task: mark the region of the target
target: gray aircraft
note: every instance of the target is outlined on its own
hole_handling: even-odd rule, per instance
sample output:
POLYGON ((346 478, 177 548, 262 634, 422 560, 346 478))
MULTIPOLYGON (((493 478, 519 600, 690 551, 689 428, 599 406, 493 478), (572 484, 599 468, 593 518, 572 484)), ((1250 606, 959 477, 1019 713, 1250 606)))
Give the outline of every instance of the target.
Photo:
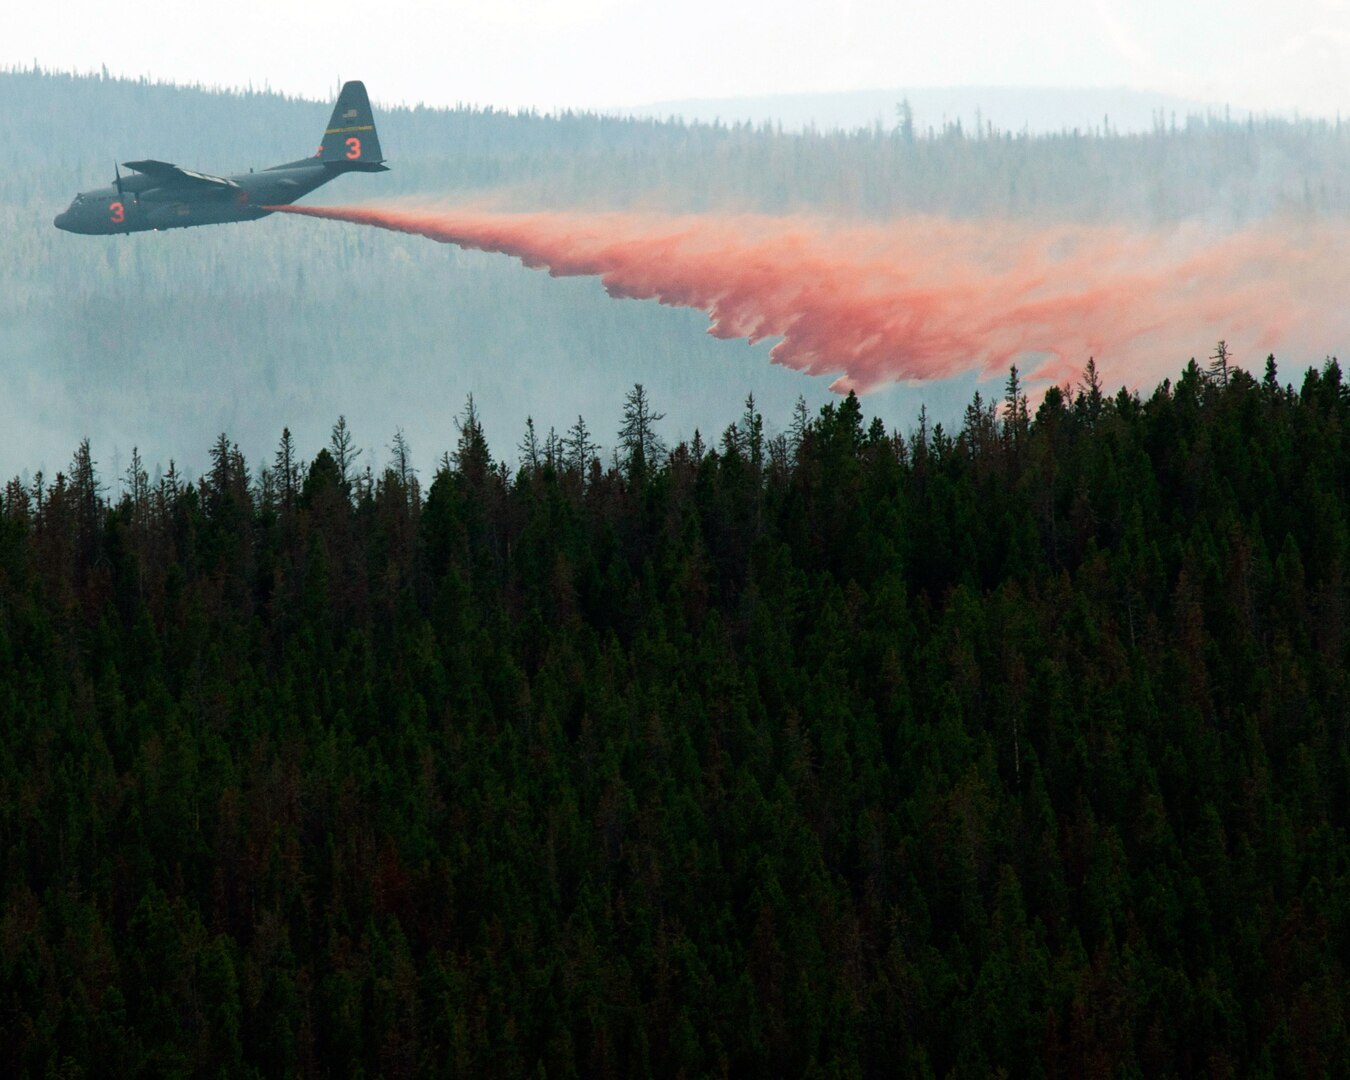
POLYGON ((73 233, 104 235, 261 219, 271 213, 265 207, 289 204, 345 172, 386 172, 367 94, 362 81, 344 83, 322 142, 314 156, 254 172, 224 177, 205 174, 153 159, 123 163, 135 174, 124 178, 116 166, 113 186, 78 194, 66 211, 56 216, 54 226, 73 233))

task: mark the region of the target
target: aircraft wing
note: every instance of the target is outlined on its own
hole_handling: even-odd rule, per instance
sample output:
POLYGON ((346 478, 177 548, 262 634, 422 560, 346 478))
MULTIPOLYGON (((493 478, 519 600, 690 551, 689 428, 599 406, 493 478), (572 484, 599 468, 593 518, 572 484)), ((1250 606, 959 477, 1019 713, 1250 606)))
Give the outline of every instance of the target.
POLYGON ((167 185, 179 185, 187 187, 208 187, 226 189, 240 187, 235 181, 226 178, 205 174, 182 168, 170 163, 153 160, 143 160, 123 163, 127 168, 154 177, 167 185))

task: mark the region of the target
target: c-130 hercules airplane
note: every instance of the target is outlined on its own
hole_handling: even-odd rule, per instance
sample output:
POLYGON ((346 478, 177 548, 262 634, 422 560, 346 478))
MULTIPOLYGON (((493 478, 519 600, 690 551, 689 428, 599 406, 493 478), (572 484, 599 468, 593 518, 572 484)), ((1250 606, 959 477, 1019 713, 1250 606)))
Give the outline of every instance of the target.
POLYGON ((78 194, 66 211, 56 216, 55 227, 77 234, 106 235, 260 219, 271 212, 264 207, 287 205, 345 172, 386 172, 367 94, 362 81, 345 82, 316 155, 259 171, 225 177, 203 174, 161 161, 148 160, 123 163, 136 174, 124 179, 116 165, 114 186, 78 194))

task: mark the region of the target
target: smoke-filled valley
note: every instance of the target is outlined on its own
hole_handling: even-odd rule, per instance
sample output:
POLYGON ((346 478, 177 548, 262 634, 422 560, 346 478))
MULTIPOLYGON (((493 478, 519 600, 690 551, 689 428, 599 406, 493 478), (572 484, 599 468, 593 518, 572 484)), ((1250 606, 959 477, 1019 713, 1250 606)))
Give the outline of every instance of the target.
MULTIPOLYGON (((252 457, 268 451, 282 425, 316 445, 341 413, 375 458, 401 428, 422 462, 436 459, 455 437, 452 419, 470 393, 496 442, 513 443, 529 414, 543 430, 616 413, 626 387, 643 382, 679 438, 720 424, 723 403, 754 393, 769 415, 787 415, 799 394, 816 408, 846 365, 810 359, 811 376, 768 363, 772 340, 752 347, 703 335, 704 317, 647 303, 612 303, 597 280, 553 281, 498 257, 276 218, 250 225, 118 238, 74 238, 52 230, 49 219, 75 189, 106 182, 113 155, 156 154, 202 170, 227 171, 291 158, 321 124, 328 106, 261 93, 221 94, 112 80, 11 72, 1 75, 9 136, 0 184, 0 225, 5 235, 0 351, 6 374, 0 471, 58 470, 83 435, 114 471, 137 444, 150 463, 202 469, 212 439, 224 430, 252 457)), ((766 127, 691 125, 573 115, 553 117, 421 108, 380 110, 381 133, 394 171, 378 177, 346 177, 309 201, 432 200, 510 212, 713 216, 829 220, 834 228, 878 229, 919 216, 948 232, 913 270, 951 275, 951 236, 982 236, 992 250, 1003 234, 973 223, 1017 221, 1016 229, 1125 230, 1137 240, 1122 258, 1084 256, 1089 267, 1119 271, 1148 244, 1176 265, 1210 254, 1218 274, 1196 278, 1212 302, 1191 322, 1164 274, 1134 296, 1112 295, 1046 324, 1027 343, 1056 359, 1055 377, 1078 371, 1094 350, 1108 382, 1140 384, 1229 339, 1239 362, 1258 367, 1267 348, 1287 348, 1286 371, 1336 352, 1341 331, 1318 301, 1339 285, 1339 266, 1304 254, 1296 289, 1287 273, 1244 274, 1253 234, 1330 249, 1349 196, 1350 135, 1321 122, 1193 120, 1146 135, 1017 134, 898 118, 894 128, 784 135, 766 127), (1134 348, 1120 350, 1117 321, 1126 320, 1134 348)), ((921 404, 951 422, 1020 335, 1003 317, 1016 298, 974 279, 947 319, 955 329, 936 368, 946 381, 888 384, 934 371, 884 351, 856 384, 878 386, 868 405, 895 427, 912 424, 921 404)), ((794 317, 790 310, 763 332, 781 334, 794 317)))

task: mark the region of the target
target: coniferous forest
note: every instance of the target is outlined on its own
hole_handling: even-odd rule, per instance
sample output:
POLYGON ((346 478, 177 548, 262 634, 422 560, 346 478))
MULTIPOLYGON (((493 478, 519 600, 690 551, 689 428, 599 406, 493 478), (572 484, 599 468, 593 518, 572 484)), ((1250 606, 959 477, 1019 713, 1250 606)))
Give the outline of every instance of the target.
POLYGON ((9 1075, 917 1076, 1344 1075, 1350 1072, 1350 732, 1347 727, 1350 392, 1334 360, 1286 386, 1271 359, 1265 377, 1192 365, 1150 394, 1105 393, 1095 370, 1031 408, 1013 372, 1004 402, 972 401, 958 430, 890 431, 853 397, 784 419, 772 438, 752 401, 719 438, 663 446, 658 403, 634 387, 608 464, 582 418, 564 437, 527 429, 518 449, 490 448, 471 402, 439 469, 419 477, 401 435, 386 469, 368 469, 344 420, 316 453, 284 435, 272 460, 250 462, 222 435, 201 478, 104 475, 86 442, 63 475, 9 483, 0 513, 0 1070, 9 1075))

